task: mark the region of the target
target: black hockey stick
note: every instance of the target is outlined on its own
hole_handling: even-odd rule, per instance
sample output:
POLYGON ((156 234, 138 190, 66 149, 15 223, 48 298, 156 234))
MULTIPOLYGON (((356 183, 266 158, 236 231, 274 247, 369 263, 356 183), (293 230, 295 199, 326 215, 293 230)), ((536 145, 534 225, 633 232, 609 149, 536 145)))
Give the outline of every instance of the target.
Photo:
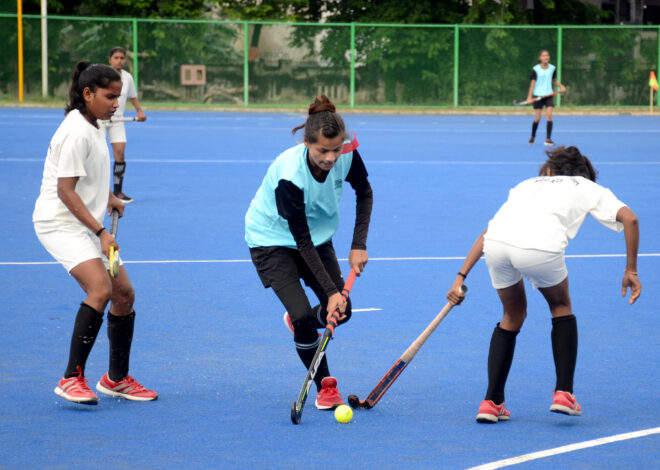
MULTIPOLYGON (((300 424, 303 410, 308 394, 309 389, 317 372, 318 367, 325 354, 325 351, 329 342, 333 335, 334 331, 338 324, 340 314, 339 311, 334 311, 320 340, 320 343, 316 351, 303 383, 303 385, 298 397, 297 401, 292 403, 291 412, 291 420, 293 424, 300 424)), ((344 298, 347 299, 356 277, 355 271, 351 270, 341 293, 344 298)))

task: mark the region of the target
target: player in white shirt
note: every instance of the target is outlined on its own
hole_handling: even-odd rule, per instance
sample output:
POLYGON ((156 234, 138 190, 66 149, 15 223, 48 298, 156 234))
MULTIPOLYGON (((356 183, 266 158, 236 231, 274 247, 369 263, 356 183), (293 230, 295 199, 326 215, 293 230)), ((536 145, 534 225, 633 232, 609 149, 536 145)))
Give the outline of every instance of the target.
POLYGON ((509 419, 510 414, 504 405, 504 388, 513 358, 516 338, 527 315, 527 302, 523 279, 523 275, 538 289, 547 301, 552 317, 552 330, 551 337, 556 373, 555 393, 550 411, 576 416, 582 413, 573 393, 573 381, 577 355, 578 340, 576 319, 572 312, 564 250, 589 214, 605 226, 616 231, 624 230, 627 257, 622 282, 622 297, 630 287, 631 293, 629 303, 633 304, 641 294, 641 285, 637 273, 637 260, 639 240, 638 220, 635 214, 608 189, 596 183, 596 173, 590 161, 575 147, 562 147, 547 151, 548 159, 541 168, 539 176, 523 181, 511 190, 508 198, 473 245, 447 296, 452 305, 460 304, 465 296, 460 289, 465 277, 484 253, 493 287, 497 290, 503 307, 503 317, 494 330, 491 340, 488 361, 488 389, 477 416, 479 422, 496 422, 509 419))
MULTIPOLYGON (((126 62, 126 51, 121 47, 113 47, 109 53, 109 63, 121 76, 122 84, 122 88, 117 111, 114 116, 116 120, 123 117, 127 100, 131 102, 137 111, 136 119, 141 122, 147 119, 145 114, 138 102, 137 97, 137 92, 132 75, 124 69, 126 62)), ((105 127, 113 150, 114 161, 115 161, 113 168, 114 194, 125 203, 129 203, 134 200, 123 192, 123 181, 126 165, 125 157, 126 139, 126 134, 124 122, 114 122, 106 123, 105 127)))
POLYGON ((46 249, 76 280, 87 296, 78 309, 71 341, 68 364, 63 377, 55 389, 56 394, 72 402, 95 405, 99 399, 89 388, 84 374, 86 363, 102 323, 106 304, 111 303, 108 313, 108 336, 110 344, 110 367, 96 386, 100 392, 133 400, 146 401, 158 398, 156 393, 143 387, 128 375, 129 360, 135 314, 133 304, 135 295, 129 278, 122 263, 117 278, 110 277, 108 256, 110 247, 120 251, 116 240, 102 225, 106 213, 116 209, 123 215, 124 204, 110 192, 110 159, 104 133, 99 127, 98 120, 108 120, 117 109, 121 86, 120 75, 109 66, 80 61, 74 68, 65 118, 51 140, 45 163, 40 193, 35 205, 33 220, 36 234, 46 249))

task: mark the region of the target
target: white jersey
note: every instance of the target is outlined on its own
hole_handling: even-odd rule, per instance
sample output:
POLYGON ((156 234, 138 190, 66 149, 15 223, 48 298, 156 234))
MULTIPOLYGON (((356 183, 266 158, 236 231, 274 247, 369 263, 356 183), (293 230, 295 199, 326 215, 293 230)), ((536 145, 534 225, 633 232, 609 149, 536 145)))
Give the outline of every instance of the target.
POLYGON ((103 130, 96 128, 77 110, 72 110, 60 125, 51 140, 45 162, 40 193, 35 205, 33 216, 33 222, 57 221, 67 223, 82 224, 61 201, 57 194, 58 177, 79 177, 75 190, 87 208, 101 225, 107 209, 110 187, 110 157, 103 130))
POLYGON ((123 117, 124 112, 126 107, 127 99, 137 98, 137 93, 133 78, 131 74, 125 70, 122 69, 120 75, 121 75, 122 87, 120 96, 118 99, 118 107, 114 115, 116 117, 123 117))
POLYGON ((552 252, 563 252, 570 240, 574 238, 589 213, 603 225, 615 231, 621 231, 624 225, 616 221, 616 214, 625 204, 618 200, 609 189, 580 176, 551 176, 531 178, 522 182, 510 190, 508 199, 489 223, 484 239, 502 242, 519 248, 540 250, 552 252))

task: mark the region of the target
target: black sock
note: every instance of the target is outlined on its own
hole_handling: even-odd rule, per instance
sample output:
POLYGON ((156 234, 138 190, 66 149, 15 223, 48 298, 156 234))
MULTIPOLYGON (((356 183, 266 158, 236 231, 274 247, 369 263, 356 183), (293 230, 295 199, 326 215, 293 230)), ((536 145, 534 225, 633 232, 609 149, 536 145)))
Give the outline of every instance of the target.
POLYGON ((103 313, 96 311, 94 308, 82 302, 77 314, 71 339, 70 352, 68 364, 64 374, 64 378, 70 378, 78 375, 78 367, 80 367, 84 376, 86 362, 96 339, 98 333, 103 321, 103 313))
POLYGON ((567 316, 552 318, 552 322, 553 326, 551 335, 554 361, 556 370, 556 383, 555 390, 559 390, 573 393, 573 381, 577 357, 578 343, 578 334, 576 318, 573 314, 567 316))
POLYGON ((493 332, 491 340, 488 361, 488 387, 485 399, 493 401, 497 405, 504 403, 504 389, 513 358, 515 348, 517 332, 513 332, 502 329, 498 323, 493 332))
POLYGON ((532 127, 532 137, 535 137, 536 135, 537 130, 539 123, 538 121, 534 121, 532 127))
POLYGON ((126 166, 126 162, 119 163, 115 162, 113 168, 113 178, 114 188, 113 193, 116 195, 122 192, 123 180, 126 166))
POLYGON ((547 138, 550 139, 551 137, 553 126, 553 121, 547 121, 546 130, 547 134, 547 138))
POLYGON ((108 334, 110 352, 109 357, 109 377, 114 383, 124 379, 128 375, 131 345, 132 341, 134 328, 135 311, 125 316, 118 316, 108 313, 107 336, 108 334))
MULTIPOLYGON (((294 340, 296 344, 296 352, 307 369, 312 365, 312 361, 320 340, 315 328, 310 328, 310 324, 316 324, 316 319, 307 317, 307 320, 302 320, 293 322, 293 328, 295 332, 294 336, 294 340), (307 328, 303 328, 303 323, 308 323, 307 328), (310 337, 311 331, 314 334, 313 339, 310 337)), ((321 390, 321 381, 326 377, 330 377, 330 371, 328 368, 328 362, 324 354, 317 369, 314 378, 317 390, 321 390)))

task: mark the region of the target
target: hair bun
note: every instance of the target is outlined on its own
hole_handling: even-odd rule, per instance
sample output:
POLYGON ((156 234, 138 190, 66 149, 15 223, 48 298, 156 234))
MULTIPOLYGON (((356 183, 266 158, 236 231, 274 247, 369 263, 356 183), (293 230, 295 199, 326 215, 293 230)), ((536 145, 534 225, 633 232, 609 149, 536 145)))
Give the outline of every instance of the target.
POLYGON ((330 100, 327 96, 323 95, 318 95, 310 106, 308 112, 309 115, 325 111, 328 111, 333 113, 336 112, 336 108, 334 104, 330 100))

